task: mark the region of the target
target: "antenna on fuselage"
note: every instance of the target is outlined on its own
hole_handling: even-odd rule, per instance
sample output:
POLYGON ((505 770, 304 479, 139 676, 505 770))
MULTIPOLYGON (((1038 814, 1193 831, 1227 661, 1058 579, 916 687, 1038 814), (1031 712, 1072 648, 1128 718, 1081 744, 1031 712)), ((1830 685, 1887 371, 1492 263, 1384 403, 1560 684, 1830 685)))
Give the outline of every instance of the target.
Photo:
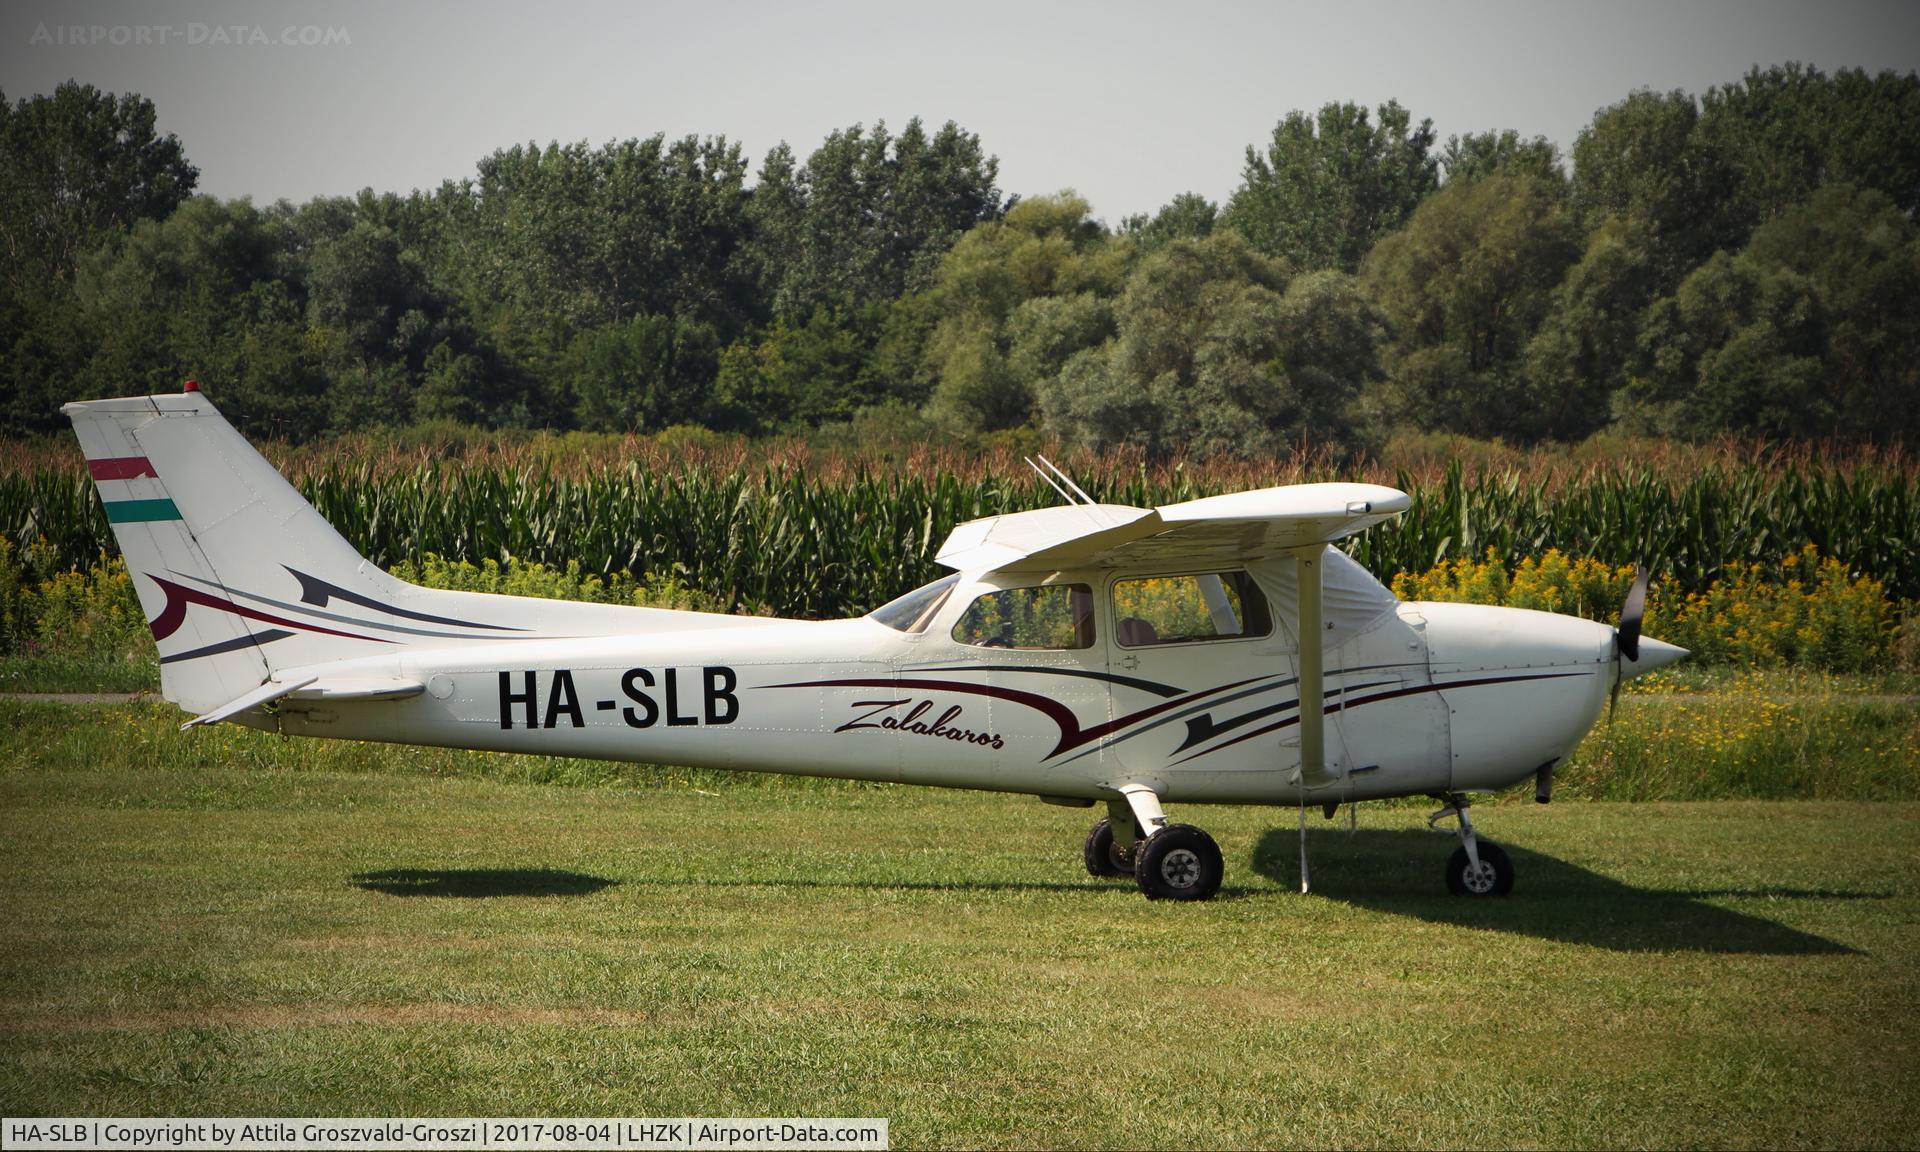
POLYGON ((1070 505, 1078 502, 1058 483, 1031 457, 1023 457, 1023 461, 1039 475, 1042 480, 1055 490, 1058 495, 1070 505))
POLYGON ((1080 502, 1088 506, 1096 505, 1096 501, 1075 483, 1072 478, 1045 456, 1041 455, 1036 458, 1079 498, 1080 502))

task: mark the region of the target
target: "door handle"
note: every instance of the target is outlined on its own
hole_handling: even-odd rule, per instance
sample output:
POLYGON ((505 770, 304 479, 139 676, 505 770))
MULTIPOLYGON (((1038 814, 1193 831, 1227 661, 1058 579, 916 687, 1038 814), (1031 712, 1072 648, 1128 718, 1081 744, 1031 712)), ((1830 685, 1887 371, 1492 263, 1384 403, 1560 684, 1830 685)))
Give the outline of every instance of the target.
POLYGON ((1133 670, 1138 668, 1140 662, 1138 655, 1130 653, 1122 657, 1116 662, 1119 667, 1128 670, 1133 670))

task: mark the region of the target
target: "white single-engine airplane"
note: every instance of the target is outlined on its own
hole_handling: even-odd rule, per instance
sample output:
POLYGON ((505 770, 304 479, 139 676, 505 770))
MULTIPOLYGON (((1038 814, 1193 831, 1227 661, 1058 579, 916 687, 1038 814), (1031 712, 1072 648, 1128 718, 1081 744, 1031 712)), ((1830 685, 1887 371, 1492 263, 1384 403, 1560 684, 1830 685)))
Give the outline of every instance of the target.
POLYGON ((1445 869, 1451 891, 1497 896, 1514 882, 1508 855, 1473 833, 1467 796, 1535 779, 1537 800, 1548 800, 1554 767, 1587 734, 1621 680, 1674 662, 1685 650, 1639 635, 1644 574, 1616 627, 1543 612, 1443 603, 1403 603, 1330 544, 1407 509, 1406 493, 1365 483, 1306 484, 1235 493, 1152 509, 1096 504, 1055 468, 1065 505, 962 523, 937 553, 953 573, 856 619, 818 623, 432 590, 401 582, 363 559, 190 383, 182 394, 66 405, 160 651, 163 695, 205 724, 223 721, 289 734, 896 782, 1028 794, 1058 805, 1107 808, 1085 841, 1085 867, 1096 877, 1133 876, 1148 898, 1206 900, 1220 887, 1223 858, 1205 831, 1166 819, 1165 802, 1293 805, 1304 809, 1422 793, 1440 798, 1462 841, 1445 869))

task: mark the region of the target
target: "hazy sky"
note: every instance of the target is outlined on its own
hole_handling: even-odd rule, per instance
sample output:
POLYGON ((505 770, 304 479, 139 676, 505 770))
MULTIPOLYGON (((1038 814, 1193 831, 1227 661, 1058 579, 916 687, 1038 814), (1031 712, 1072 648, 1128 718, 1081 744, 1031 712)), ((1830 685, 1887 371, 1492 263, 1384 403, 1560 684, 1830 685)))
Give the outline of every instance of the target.
POLYGON ((834 126, 956 119, 1000 158, 1001 189, 1028 195, 1075 187, 1107 221, 1155 208, 1183 190, 1221 200, 1237 185, 1246 144, 1265 140, 1286 111, 1346 99, 1373 105, 1394 97, 1446 134, 1504 127, 1569 146, 1596 109, 1639 87, 1697 91, 1740 77, 1751 64, 1801 60, 1823 68, 1920 69, 1920 4, 1727 2, 1443 3, 1029 3, 914 6, 903 3, 464 3, 118 4, 35 0, 0 7, 0 87, 11 101, 73 79, 148 96, 201 172, 201 191, 263 202, 373 189, 403 191, 469 175, 481 155, 518 142, 720 133, 742 142, 755 163, 782 138, 804 156, 834 126))

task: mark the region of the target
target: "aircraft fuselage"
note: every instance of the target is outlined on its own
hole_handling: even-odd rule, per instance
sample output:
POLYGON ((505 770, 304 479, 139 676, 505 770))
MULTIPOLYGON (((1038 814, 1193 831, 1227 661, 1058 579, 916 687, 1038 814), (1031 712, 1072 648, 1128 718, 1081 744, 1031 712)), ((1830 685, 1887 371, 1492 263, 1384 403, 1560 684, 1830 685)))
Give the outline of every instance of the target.
POLYGON ((981 647, 954 638, 955 621, 973 595, 1007 580, 961 587, 921 631, 905 633, 869 618, 828 622, 782 621, 723 631, 508 642, 459 648, 415 649, 329 668, 333 675, 391 676, 426 684, 424 693, 400 701, 284 701, 275 717, 249 716, 243 722, 295 734, 1002 791, 1066 800, 1112 799, 1122 784, 1147 784, 1169 803, 1318 803, 1508 787, 1571 751, 1602 710, 1615 673, 1609 626, 1546 613, 1453 604, 1402 604, 1387 620, 1325 653, 1326 785, 1299 791, 1297 648, 1281 627, 1265 635, 1130 647, 1119 642, 1110 606, 1095 618, 1090 645, 1075 649, 981 647))

